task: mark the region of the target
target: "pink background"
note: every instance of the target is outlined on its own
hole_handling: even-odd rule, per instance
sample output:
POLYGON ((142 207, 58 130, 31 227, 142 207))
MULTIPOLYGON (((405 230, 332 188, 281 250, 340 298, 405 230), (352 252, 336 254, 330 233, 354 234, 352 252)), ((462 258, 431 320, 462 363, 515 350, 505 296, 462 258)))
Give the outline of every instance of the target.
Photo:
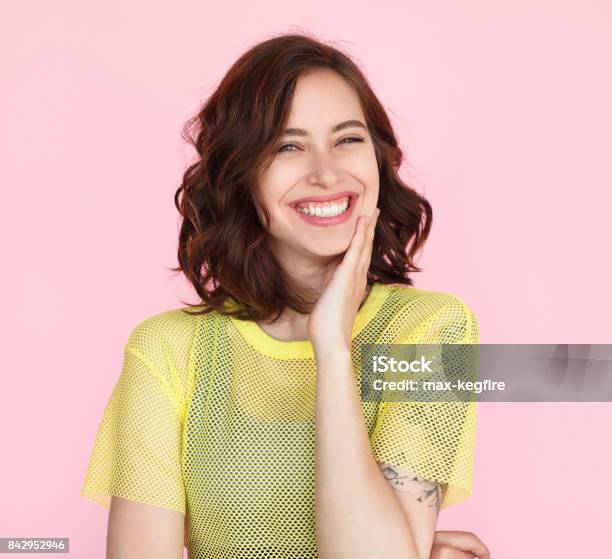
MULTIPOLYGON (((3 287, 3 388, 0 399, 3 450, 0 465, 0 537, 69 537, 72 557, 104 558, 107 511, 78 496, 99 420, 121 366, 123 344, 132 327, 147 316, 175 307, 191 293, 181 276, 175 277, 166 269, 175 265, 178 216, 171 199, 192 153, 180 140, 180 128, 243 50, 275 33, 304 29, 343 47, 360 63, 392 119, 408 160, 402 175, 428 196, 435 210, 434 231, 419 263, 427 270, 415 276, 417 287, 449 291, 462 297, 477 313, 483 343, 612 343, 610 331, 612 270, 610 265, 612 169, 609 164, 612 86, 608 69, 612 39, 612 5, 606 1, 420 2, 258 2, 238 9, 234 3, 179 2, 164 6, 147 1, 87 1, 15 2, 4 13, 1 86, 2 104, 1 150, 3 287)), ((474 531, 488 544, 494 558, 589 557, 607 553, 612 488, 608 481, 612 463, 609 441, 611 403, 480 403, 473 498, 441 513, 438 529, 474 531)))

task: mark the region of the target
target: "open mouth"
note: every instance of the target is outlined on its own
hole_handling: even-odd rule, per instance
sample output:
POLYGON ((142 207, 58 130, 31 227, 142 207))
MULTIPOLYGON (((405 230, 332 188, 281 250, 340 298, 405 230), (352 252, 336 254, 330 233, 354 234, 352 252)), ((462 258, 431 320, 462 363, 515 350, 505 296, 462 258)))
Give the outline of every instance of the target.
POLYGON ((356 196, 354 195, 349 195, 325 202, 305 202, 294 205, 294 209, 300 213, 310 217, 331 218, 347 213, 354 203, 356 196))

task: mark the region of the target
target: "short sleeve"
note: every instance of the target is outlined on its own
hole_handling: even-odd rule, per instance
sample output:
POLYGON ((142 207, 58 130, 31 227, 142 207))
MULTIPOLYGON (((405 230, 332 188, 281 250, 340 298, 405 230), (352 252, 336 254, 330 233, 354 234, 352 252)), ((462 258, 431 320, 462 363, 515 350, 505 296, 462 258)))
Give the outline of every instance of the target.
MULTIPOLYGON (((401 402, 382 402, 377 414, 376 423, 370 438, 373 455, 376 460, 413 473, 423 478, 443 485, 441 509, 466 500, 472 494, 472 478, 476 433, 476 403, 460 401, 454 402, 401 402)), ((475 315, 469 307, 454 295, 429 292, 433 295, 426 298, 421 306, 423 318, 410 326, 396 343, 415 344, 479 344, 479 329, 475 315)))
POLYGON ((80 495, 109 509, 112 495, 185 513, 185 495, 181 471, 181 447, 182 429, 185 412, 185 376, 180 369, 184 364, 177 361, 177 350, 163 330, 163 319, 146 319, 132 331, 124 348, 122 369, 102 415, 80 495))

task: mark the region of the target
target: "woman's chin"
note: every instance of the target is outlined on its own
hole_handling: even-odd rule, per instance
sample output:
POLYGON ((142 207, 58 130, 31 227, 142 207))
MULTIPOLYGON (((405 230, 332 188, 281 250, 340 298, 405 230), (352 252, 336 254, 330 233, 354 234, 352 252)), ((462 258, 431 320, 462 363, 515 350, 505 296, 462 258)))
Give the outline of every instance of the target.
POLYGON ((335 257, 339 257, 343 256, 348 249, 349 243, 331 243, 324 246, 312 246, 306 247, 308 252, 315 258, 330 259, 335 257))

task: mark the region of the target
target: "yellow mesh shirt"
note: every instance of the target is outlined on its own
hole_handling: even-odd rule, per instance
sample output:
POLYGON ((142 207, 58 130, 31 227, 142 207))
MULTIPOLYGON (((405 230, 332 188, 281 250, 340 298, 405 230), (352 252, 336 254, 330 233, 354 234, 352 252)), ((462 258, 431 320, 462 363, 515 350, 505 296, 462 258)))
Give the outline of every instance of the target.
MULTIPOLYGON (((310 341, 281 341, 270 336, 253 321, 242 321, 216 313, 192 317, 179 308, 148 317, 133 329, 125 346, 123 367, 103 413, 80 494, 108 508, 113 495, 185 513, 185 543, 191 559, 316 559, 314 484, 315 480, 315 409, 316 363, 310 341)), ((441 504, 442 509, 470 497, 472 485, 472 469, 476 430, 476 402, 361 402, 375 459, 446 485, 441 504)), ((478 343, 478 324, 471 309, 455 295, 405 286, 374 283, 354 322, 352 341, 353 366, 360 384, 360 345, 367 343, 478 343)))

